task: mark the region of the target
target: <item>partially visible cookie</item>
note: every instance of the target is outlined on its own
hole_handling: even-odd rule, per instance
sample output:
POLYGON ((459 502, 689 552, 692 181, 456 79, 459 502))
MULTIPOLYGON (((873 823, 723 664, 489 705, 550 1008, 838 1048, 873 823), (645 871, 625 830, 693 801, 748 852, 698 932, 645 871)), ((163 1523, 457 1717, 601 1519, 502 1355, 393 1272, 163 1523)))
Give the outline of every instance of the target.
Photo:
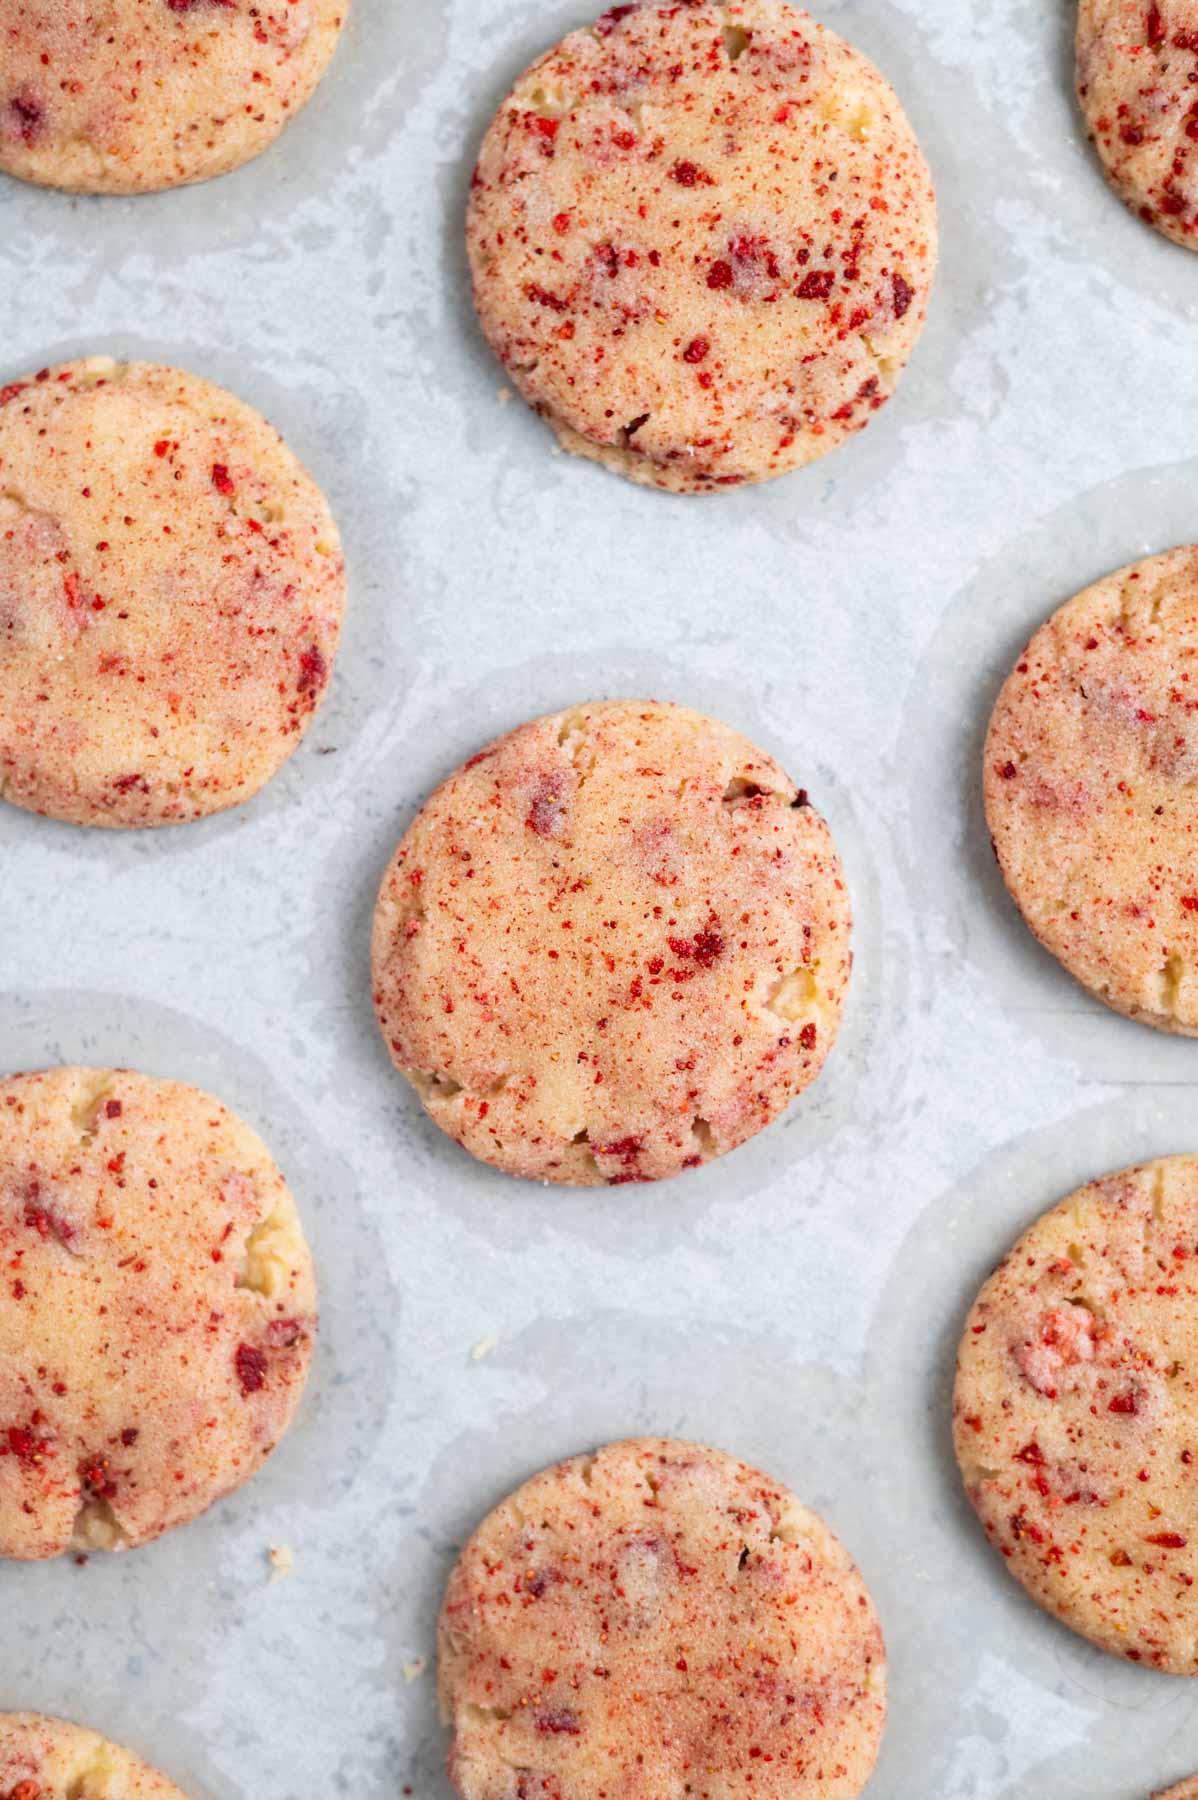
POLYGON ((536 1475, 485 1519, 464 1549, 449 1581, 439 1627, 439 1688, 443 1716, 453 1733, 448 1773, 462 1800, 518 1800, 551 1793, 592 1800, 624 1795, 753 1795, 758 1800, 853 1800, 872 1773, 886 1717, 886 1667, 883 1640, 869 1594, 851 1558, 821 1519, 765 1474, 708 1447, 667 1439, 638 1439, 570 1459, 536 1475))
POLYGON ((1198 1776, 1179 1784, 1157 1796, 1155 1800, 1198 1800, 1198 1776))
POLYGON ((218 387, 175 369, 95 358, 50 369, 0 388, 0 796, 22 807, 76 824, 125 827, 166 825, 216 812, 252 796, 295 750, 325 692, 340 631, 345 582, 339 535, 321 491, 259 413, 218 387))
POLYGON ((567 37, 522 75, 486 134, 473 180, 466 231, 482 331, 522 394, 551 423, 564 447, 639 482, 682 492, 706 492, 774 477, 818 459, 865 426, 894 391, 924 323, 938 247, 934 195, 920 146, 893 90, 866 57, 785 0, 701 0, 695 4, 622 4, 567 37))
POLYGON ((0 1793, 7 1800, 184 1800, 177 1789, 166 1778, 132 1752, 78 1726, 56 1718, 30 1713, 0 1714, 0 1793))
POLYGON ((1198 1675, 1198 1191, 1198 1155, 1167 1158, 1089 1183, 1045 1214, 1017 1243, 979 1293, 960 1343, 954 1403, 955 1448, 968 1494, 1004 1563, 1037 1603, 1104 1650, 1175 1674, 1198 1675))
POLYGON ((732 1149, 773 1120, 818 1073, 836 1035, 850 967, 850 909, 840 862, 826 823, 776 763, 727 726, 687 710, 652 701, 588 704, 526 724, 472 757, 433 794, 403 839, 384 878, 375 915, 373 958, 376 1008, 388 1049, 436 1122, 476 1156, 512 1174, 578 1185, 643 1181, 676 1174, 732 1149))
POLYGON ((251 1476, 285 1433, 300 1399, 313 1347, 316 1299, 311 1259, 289 1190, 259 1137, 215 1100, 194 1088, 121 1070, 61 1068, 0 1082, 0 1556, 28 1559, 139 1545, 193 1518, 251 1476))
POLYGON ((1076 41, 1078 95, 1088 130, 1112 185, 1130 207, 1162 233, 1189 248, 1198 248, 1198 0, 1080 0, 1076 41))
POLYGON ((0 170, 37 184, 83 193, 134 194, 200 181, 233 169, 263 151, 311 96, 333 54, 350 0, 108 0, 102 8, 87 0, 0 0, 0 170))
POLYGON ((1006 884, 1034 934, 1089 991, 1119 1011, 1165 1031, 1198 1035, 1198 547, 1184 547, 1122 569, 1070 600, 1035 634, 997 698, 985 750, 985 802, 990 831, 1006 884))

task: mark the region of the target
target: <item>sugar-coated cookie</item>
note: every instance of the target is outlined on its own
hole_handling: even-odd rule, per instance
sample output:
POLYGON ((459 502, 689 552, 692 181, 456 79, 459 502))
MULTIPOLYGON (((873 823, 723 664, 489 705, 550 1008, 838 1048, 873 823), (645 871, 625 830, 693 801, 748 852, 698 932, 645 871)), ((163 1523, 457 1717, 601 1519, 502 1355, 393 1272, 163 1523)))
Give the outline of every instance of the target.
POLYGON ((192 1518, 251 1476, 285 1432, 299 1402, 313 1346, 316 1298, 312 1264, 290 1192, 260 1139, 216 1100, 194 1088, 121 1070, 62 1068, 0 1081, 0 1555, 27 1559, 139 1545, 192 1518))
POLYGON ((105 0, 0 0, 0 170, 42 185, 83 193, 132 194, 194 182, 229 171, 263 151, 313 93, 334 51, 350 0, 105 0))
POLYGON ((1113 1008, 1162 1030, 1198 1035, 1198 547, 1185 547, 1120 570, 1069 601, 1036 633, 1001 691, 991 721, 985 753, 985 803, 994 846, 1008 888, 1035 935, 1086 988, 1113 1008))
POLYGON ((931 181, 919 145, 892 88, 863 55, 785 0, 700 0, 693 4, 620 4, 563 40, 521 76, 485 136, 473 179, 467 233, 476 304, 484 333, 522 395, 552 424, 565 448, 640 482, 682 492, 705 492, 765 480, 810 463, 865 426, 893 392, 922 330, 936 259, 936 214, 931 181))
POLYGON ((1198 1800, 1198 1776, 1173 1787, 1157 1796, 1155 1800, 1198 1800))
POLYGON ((1077 31, 1077 90, 1088 130, 1113 187, 1146 222, 1185 246, 1198 249, 1198 0, 1080 0, 1077 31))
POLYGON ((249 406, 200 378, 169 368, 95 358, 50 369, 0 388, 0 797, 68 823, 120 827, 165 825, 216 812, 252 796, 296 748, 325 692, 339 634, 346 582, 338 532, 322 494, 275 431, 249 406))
POLYGON ((674 1440, 641 1438, 573 1458, 535 1476, 486 1518, 465 1547, 448 1584, 439 1630, 439 1685, 443 1716, 453 1732, 448 1773, 462 1800, 526 1800, 557 1793, 579 1800, 629 1800, 636 1795, 755 1796, 757 1800, 852 1800, 874 1767, 885 1718, 886 1666, 882 1637, 869 1594, 851 1558, 823 1522, 770 1477, 713 1449, 674 1440))
POLYGON ((836 1034, 850 967, 850 909, 838 856, 827 825, 775 762, 730 728, 677 706, 630 701, 588 704, 526 724, 472 757, 434 793, 403 838, 382 883, 374 927, 374 985, 379 1022, 393 1058, 438 1124, 476 1156, 513 1174, 578 1185, 615 1184, 670 1176, 732 1149, 766 1125, 817 1075, 836 1034))
POLYGON ((1086 1185, 1038 1219, 981 1289, 960 1342, 954 1406, 955 1447, 969 1497, 1008 1568, 1041 1606, 1106 1651, 1177 1674, 1198 1675, 1198 1589, 1194 1583, 1198 1538, 1198 1156, 1175 1156, 1123 1171, 1086 1185))
POLYGON ((0 1795, 6 1800, 184 1800, 177 1789, 165 1777, 130 1751, 108 1741, 94 1732, 57 1718, 31 1713, 0 1713, 0 1795))

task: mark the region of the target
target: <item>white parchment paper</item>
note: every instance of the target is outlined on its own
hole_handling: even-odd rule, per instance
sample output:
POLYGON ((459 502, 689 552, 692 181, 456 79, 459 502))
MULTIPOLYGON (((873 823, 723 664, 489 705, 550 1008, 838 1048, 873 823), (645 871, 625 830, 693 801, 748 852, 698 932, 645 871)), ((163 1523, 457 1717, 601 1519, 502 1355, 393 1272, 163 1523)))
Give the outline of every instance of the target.
POLYGON ((898 397, 857 441, 813 469, 766 487, 698 501, 643 491, 554 452, 548 430, 514 401, 472 323, 460 219, 476 143, 498 99, 531 56, 591 14, 574 0, 358 0, 327 83, 271 154, 219 183, 141 200, 77 200, 0 181, 0 381, 73 354, 104 352, 174 361, 229 386, 270 415, 327 489, 347 540, 352 601, 330 701, 302 750, 254 804, 212 821, 157 834, 88 834, 6 810, 0 817, 0 1068, 115 1061, 207 1085, 261 1130, 294 1184, 320 1264, 325 1330, 302 1418, 260 1477, 192 1527, 127 1557, 0 1568, 0 1704, 63 1712, 137 1747, 197 1800, 304 1800, 338 1794, 447 1800, 431 1672, 405 1681, 404 1665, 432 1655, 436 1605, 456 1544, 509 1487, 552 1458, 628 1432, 690 1434, 759 1462, 824 1513, 859 1558, 877 1599, 892 1655, 892 1719, 870 1800, 1133 1800, 1198 1768, 1196 1689, 1096 1653, 1032 1607, 985 1544, 959 1491, 947 1430, 953 1346, 975 1286, 1021 1228, 1078 1182, 1141 1157, 1198 1147, 1198 1049, 1105 1013, 1038 950, 1003 896, 978 800, 980 741, 996 688, 1030 630, 1067 595, 1124 560, 1198 536, 1195 391, 1198 258, 1155 237, 1111 197, 1084 142, 1070 90, 1071 0, 828 0, 820 15, 874 56, 896 84, 923 138, 941 197, 944 260, 927 333, 898 397), (775 753, 828 816, 846 859, 857 916, 857 966, 843 1038, 820 1083, 783 1123, 722 1162, 674 1184, 579 1195, 519 1184, 474 1165, 427 1122, 388 1062, 369 1007, 368 934, 375 889, 393 844, 428 789, 491 734, 575 699, 648 693, 711 710, 775 753), (271 1582, 267 1549, 292 1548, 295 1573, 271 1582))

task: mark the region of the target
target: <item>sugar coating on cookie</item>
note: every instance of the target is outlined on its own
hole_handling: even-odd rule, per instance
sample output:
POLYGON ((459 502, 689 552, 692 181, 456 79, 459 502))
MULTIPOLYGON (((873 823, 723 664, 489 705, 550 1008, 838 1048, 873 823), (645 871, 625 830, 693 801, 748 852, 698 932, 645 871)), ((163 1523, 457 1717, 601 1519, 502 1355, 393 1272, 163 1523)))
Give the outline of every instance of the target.
POLYGON ((1077 31, 1077 89, 1088 130, 1113 187, 1146 222, 1186 247, 1198 248, 1198 0, 1080 0, 1077 31))
POLYGON ((1119 1172, 1079 1189, 1035 1223, 986 1282, 971 1312, 960 1344, 954 1406, 955 1447, 969 1497, 1006 1565, 1039 1604, 1106 1651, 1177 1674, 1198 1675, 1198 1589, 1194 1585, 1198 1524, 1198 1156, 1177 1156, 1119 1172))
POLYGON ((76 824, 121 827, 165 825, 210 814, 253 796, 295 749, 325 693, 340 630, 346 582, 338 532, 321 492, 275 431, 249 406, 200 378, 169 368, 95 358, 50 369, 0 388, 0 796, 29 809, 76 824))
POLYGON ((520 392, 553 425, 564 447, 644 484, 685 492, 713 491, 771 478, 810 463, 865 426, 893 392, 922 330, 936 259, 935 195, 918 142, 891 87, 863 55, 784 0, 703 0, 697 4, 620 4, 566 38, 522 75, 486 133, 473 179, 466 226, 476 304, 483 331, 520 392))
POLYGON ((0 1555, 26 1559, 139 1545, 194 1517, 251 1476, 284 1434, 300 1400, 314 1341, 316 1297, 312 1264, 290 1192, 260 1139, 214 1099, 194 1088, 121 1070, 62 1068, 0 1082, 0 1555))
POLYGON ((771 1121, 818 1073, 836 1035, 850 967, 850 908, 837 851, 824 821, 774 761, 729 727, 684 709, 651 701, 586 705, 528 723, 472 757, 433 794, 403 839, 382 882, 374 927, 374 985, 379 1022, 393 1058, 438 1124, 476 1156, 513 1174, 578 1185, 615 1184, 670 1176, 732 1149, 771 1121))
POLYGON ((60 1719, 32 1713, 0 1713, 0 1795, 6 1800, 184 1800, 179 1791, 165 1777, 132 1752, 107 1740, 96 1733, 60 1719))
POLYGON ((1087 989, 1115 1009, 1164 1030, 1198 1035, 1198 547, 1185 547, 1119 570, 1068 602, 1036 633, 1001 691, 991 720, 985 754, 985 804, 994 846, 1008 888, 1035 935, 1087 989))
POLYGON ((757 1800, 848 1800, 863 1788, 874 1766, 885 1720, 886 1668, 882 1636, 869 1594, 852 1560, 822 1520, 766 1475, 715 1450, 675 1440, 642 1438, 562 1462, 534 1477, 487 1517, 468 1542, 450 1578, 439 1627, 439 1688, 443 1717, 452 1730, 449 1775, 462 1800, 531 1800, 548 1793, 603 1800, 640 1795, 755 1796, 757 1800))
POLYGON ((89 0, 0 0, 0 170, 42 185, 83 193, 132 194, 195 182, 230 171, 263 151, 313 93, 333 53, 350 0, 110 0, 101 8, 89 0))

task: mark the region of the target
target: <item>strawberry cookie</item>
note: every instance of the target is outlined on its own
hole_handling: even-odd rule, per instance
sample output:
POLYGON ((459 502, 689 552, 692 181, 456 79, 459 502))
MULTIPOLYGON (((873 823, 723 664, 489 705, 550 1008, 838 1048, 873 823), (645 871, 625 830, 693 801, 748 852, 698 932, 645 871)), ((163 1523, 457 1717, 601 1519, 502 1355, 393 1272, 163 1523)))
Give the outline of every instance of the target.
POLYGON ((0 1795, 6 1800, 182 1800, 180 1793, 166 1778, 130 1751, 64 1720, 28 1713, 0 1714, 0 1795))
POLYGON ((727 726, 675 706, 633 701, 590 704, 526 724, 469 759, 428 801, 400 844, 382 883, 373 930, 377 1017, 391 1053, 436 1122, 474 1155, 512 1174, 574 1185, 619 1184, 674 1175, 734 1148, 774 1119, 818 1073, 836 1035, 850 966, 850 909, 839 858, 825 822, 775 762, 727 726))
POLYGON ((1077 34, 1077 89, 1085 121, 1111 184, 1133 210, 1164 234, 1187 247, 1198 248, 1198 0, 1080 0, 1077 34))
POLYGON ((567 37, 522 75, 485 136, 473 181, 466 226, 476 305, 484 333, 519 391, 551 423, 564 447, 641 483, 682 492, 709 492, 777 476, 810 463, 864 427, 894 391, 923 327, 937 249, 934 194, 921 149, 891 87, 865 57, 785 0, 700 0, 695 4, 621 4, 567 37))
POLYGON ((1157 1796, 1157 1800, 1198 1800, 1198 1776, 1179 1784, 1157 1796))
POLYGON ((85 193, 129 194, 174 187, 225 173, 263 152, 314 91, 333 53, 349 0, 109 0, 100 8, 91 0, 0 0, 0 170, 44 186, 85 193))
POLYGON ((634 1800, 634 1796, 751 1795, 757 1800, 853 1800, 874 1768, 886 1717, 885 1649, 873 1605, 855 1564, 822 1520, 766 1475, 713 1449, 674 1440, 644 1439, 614 1444, 536 1475, 485 1519, 463 1551, 449 1581, 439 1627, 439 1687, 443 1717, 452 1730, 449 1775, 462 1800, 533 1800, 536 1795, 570 1795, 572 1800, 634 1800))
POLYGON ((1046 1214, 1021 1239, 983 1287, 969 1317, 959 1351, 954 1406, 955 1447, 967 1491, 992 1542, 1037 1603, 1106 1651, 1177 1674, 1198 1675, 1198 1286, 1198 1157, 1178 1155, 1089 1183, 1046 1214))
POLYGON ((168 368, 95 358, 50 369, 0 388, 0 795, 19 806, 76 824, 121 827, 166 825, 219 811, 253 795, 294 751, 323 697, 339 634, 346 583, 338 533, 322 494, 274 430, 253 409, 202 379, 168 368))
POLYGON ((1008 888, 1034 934, 1089 991, 1120 1012, 1166 1031, 1198 1036, 1198 547, 1185 547, 1118 571, 1069 601, 1036 633, 1001 691, 991 720, 985 755, 985 804, 994 846, 1008 888))
POLYGON ((0 1082, 0 1556, 28 1559, 140 1545, 193 1518, 251 1476, 287 1430, 304 1387, 315 1332, 315 1288, 311 1260, 289 1190, 259 1138, 214 1099, 193 1088, 125 1071, 61 1068, 0 1082))

